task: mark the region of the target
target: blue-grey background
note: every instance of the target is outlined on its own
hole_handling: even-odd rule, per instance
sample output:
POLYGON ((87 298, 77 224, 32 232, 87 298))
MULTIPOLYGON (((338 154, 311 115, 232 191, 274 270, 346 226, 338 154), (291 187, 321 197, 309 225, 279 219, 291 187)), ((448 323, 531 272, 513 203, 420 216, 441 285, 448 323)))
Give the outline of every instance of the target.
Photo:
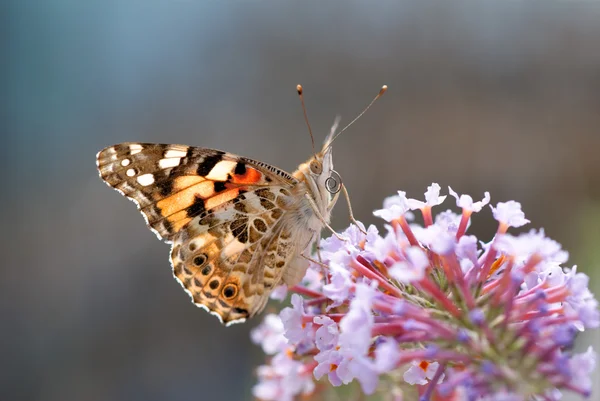
MULTIPOLYGON (((171 142, 218 148, 269 162, 290 171, 310 155, 310 143, 294 86, 303 83, 312 129, 323 139, 337 113, 348 123, 386 83, 390 89, 381 101, 335 143, 335 164, 349 189, 358 219, 375 222, 370 212, 399 188, 418 198, 432 181, 478 198, 489 189, 493 201, 520 200, 533 227, 544 227, 571 252, 571 262, 592 275, 592 284, 599 295, 600 191, 600 3, 583 1, 484 2, 356 1, 306 2, 224 2, 193 0, 148 1, 6 0, 1 3, 2 173, 2 266, 0 272, 0 400, 99 400, 248 400, 261 353, 249 340, 248 331, 258 320, 228 328, 192 305, 171 276, 167 246, 157 241, 131 203, 109 189, 96 176, 94 156, 103 147, 123 141, 171 142)), ((488 209, 474 218, 473 231, 488 240, 495 228, 488 209)), ((347 225, 345 205, 338 204, 332 225, 340 230, 347 225)), ((598 332, 580 338, 579 348, 600 343, 598 332)))

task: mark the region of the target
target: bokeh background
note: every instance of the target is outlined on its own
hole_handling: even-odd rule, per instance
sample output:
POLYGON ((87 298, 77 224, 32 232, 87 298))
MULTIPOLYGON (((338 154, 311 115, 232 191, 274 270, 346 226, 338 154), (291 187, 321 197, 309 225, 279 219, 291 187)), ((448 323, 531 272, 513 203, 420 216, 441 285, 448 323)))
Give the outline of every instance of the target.
MULTIPOLYGON (((303 83, 312 128, 323 139, 337 113, 348 123, 386 83, 390 91, 335 144, 334 161, 350 192, 358 219, 374 224, 371 212, 399 188, 418 198, 432 181, 478 198, 489 189, 493 201, 520 200, 532 227, 542 227, 570 251, 570 262, 591 275, 595 294, 600 294, 600 3, 572 1, 495 2, 358 2, 208 2, 197 0, 144 1, 6 0, 2 2, 2 173, 2 266, 0 272, 0 400, 39 401, 96 400, 248 400, 262 352, 249 341, 249 331, 259 320, 227 328, 194 306, 172 278, 168 260, 168 246, 157 241, 131 203, 106 187, 96 175, 94 156, 103 147, 123 141, 171 142, 218 148, 262 160, 291 171, 310 154, 310 142, 294 86, 303 83)), ((475 218, 472 231, 488 239, 496 228, 488 209, 475 218)), ((348 224, 345 205, 338 203, 332 225, 340 230, 348 224)), ((578 350, 600 342, 598 331, 579 337, 578 350)))

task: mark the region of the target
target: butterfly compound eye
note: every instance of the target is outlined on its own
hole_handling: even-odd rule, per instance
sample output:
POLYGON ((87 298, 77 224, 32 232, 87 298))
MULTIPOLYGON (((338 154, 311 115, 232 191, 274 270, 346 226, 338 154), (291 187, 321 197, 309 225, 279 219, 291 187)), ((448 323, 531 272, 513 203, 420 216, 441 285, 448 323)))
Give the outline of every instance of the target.
POLYGON ((316 160, 311 160, 309 168, 310 166, 311 173, 315 174, 319 174, 322 173, 322 166, 320 162, 316 160))

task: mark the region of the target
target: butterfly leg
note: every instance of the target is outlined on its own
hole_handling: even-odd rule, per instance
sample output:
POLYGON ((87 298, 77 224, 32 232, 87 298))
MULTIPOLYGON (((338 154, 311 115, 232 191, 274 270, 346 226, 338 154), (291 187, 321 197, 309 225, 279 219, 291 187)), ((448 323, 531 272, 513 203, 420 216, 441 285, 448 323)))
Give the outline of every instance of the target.
POLYGON ((317 265, 326 270, 326 269, 330 268, 328 266, 320 261, 318 261, 308 256, 302 255, 301 255, 303 258, 317 265))
POLYGON ((352 209, 349 195, 345 185, 342 184, 341 188, 342 188, 345 197, 347 202, 350 218, 351 222, 358 227, 361 232, 366 235, 367 233, 358 223, 356 219, 354 217, 352 209))
POLYGON ((315 202, 312 198, 307 192, 305 196, 314 212, 317 217, 325 227, 331 231, 333 235, 341 241, 345 241, 344 242, 348 241, 348 238, 341 236, 334 230, 333 229, 323 217, 320 212, 315 202))
POLYGON ((319 261, 322 262, 322 258, 320 252, 321 248, 320 244, 322 239, 321 232, 319 232, 317 236, 316 245, 316 250, 317 256, 319 261))

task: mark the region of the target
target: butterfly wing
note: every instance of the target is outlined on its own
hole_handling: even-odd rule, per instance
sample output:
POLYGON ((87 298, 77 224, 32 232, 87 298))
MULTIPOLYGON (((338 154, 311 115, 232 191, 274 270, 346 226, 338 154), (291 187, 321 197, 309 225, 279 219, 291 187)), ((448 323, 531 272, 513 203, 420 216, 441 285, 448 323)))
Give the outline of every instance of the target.
POLYGON ((296 179, 284 172, 266 164, 217 150, 177 145, 138 143, 124 143, 102 149, 97 156, 97 165, 101 178, 109 185, 136 203, 146 220, 148 226, 161 239, 170 242, 179 231, 196 216, 219 205, 233 201, 239 194, 255 189, 273 185, 292 186, 296 183, 296 179))
POLYGON ((283 217, 285 205, 290 201, 287 189, 283 187, 274 186, 267 188, 245 193, 233 202, 222 205, 193 219, 174 240, 171 252, 171 261, 175 276, 196 305, 208 310, 226 324, 240 322, 258 313, 263 309, 274 286, 280 284, 285 272, 299 257, 299 253, 304 249, 283 217))
POLYGON ((159 238, 172 243, 171 258, 174 274, 195 303, 219 317, 223 323, 239 322, 258 313, 264 308, 273 287, 305 270, 307 262, 299 256, 312 237, 312 233, 300 233, 295 224, 290 224, 290 210, 296 210, 292 193, 298 182, 294 177, 267 164, 216 150, 176 145, 137 143, 125 143, 106 148, 97 155, 97 164, 101 177, 107 184, 135 202, 144 216, 149 227, 159 238))

